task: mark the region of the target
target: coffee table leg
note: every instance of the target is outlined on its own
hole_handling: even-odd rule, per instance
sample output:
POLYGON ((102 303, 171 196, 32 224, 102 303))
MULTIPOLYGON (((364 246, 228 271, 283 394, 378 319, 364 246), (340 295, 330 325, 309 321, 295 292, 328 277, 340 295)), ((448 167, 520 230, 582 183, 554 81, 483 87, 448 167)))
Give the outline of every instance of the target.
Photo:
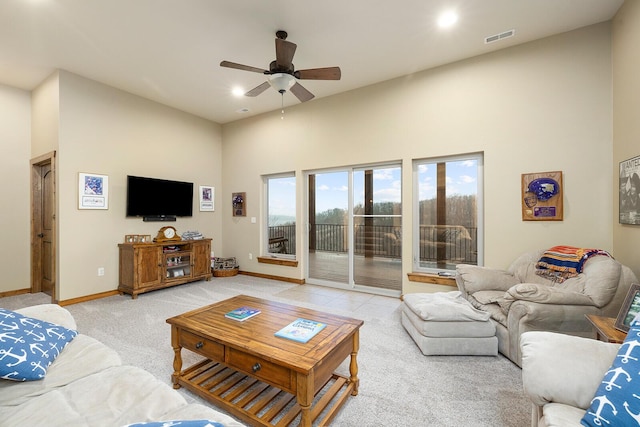
POLYGON ((172 347, 174 351, 174 359, 173 364, 174 372, 172 376, 173 389, 179 389, 180 385, 178 381, 182 367, 181 348, 182 348, 179 344, 179 333, 176 327, 172 325, 171 334, 171 339, 172 347))
POLYGON ((357 376, 358 372, 357 358, 357 354, 359 350, 359 330, 356 330, 353 337, 353 347, 350 358, 350 382, 354 384, 354 386, 351 395, 356 396, 358 395, 359 380, 357 376))
POLYGON ((314 377, 313 372, 306 376, 298 373, 296 400, 301 409, 301 417, 299 425, 301 427, 311 427, 313 421, 311 413, 311 406, 314 398, 313 391, 314 377))

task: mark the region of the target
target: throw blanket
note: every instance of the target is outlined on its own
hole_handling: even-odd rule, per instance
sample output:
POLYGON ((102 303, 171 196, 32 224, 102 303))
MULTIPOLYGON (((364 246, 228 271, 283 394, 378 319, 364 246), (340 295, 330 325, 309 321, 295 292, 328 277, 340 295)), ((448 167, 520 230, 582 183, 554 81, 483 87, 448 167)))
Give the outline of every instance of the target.
POLYGON ((563 282, 567 279, 578 275, 583 271, 584 263, 593 256, 597 255, 612 256, 604 250, 579 248, 570 246, 555 246, 544 252, 536 266, 537 269, 536 274, 559 283, 563 282))

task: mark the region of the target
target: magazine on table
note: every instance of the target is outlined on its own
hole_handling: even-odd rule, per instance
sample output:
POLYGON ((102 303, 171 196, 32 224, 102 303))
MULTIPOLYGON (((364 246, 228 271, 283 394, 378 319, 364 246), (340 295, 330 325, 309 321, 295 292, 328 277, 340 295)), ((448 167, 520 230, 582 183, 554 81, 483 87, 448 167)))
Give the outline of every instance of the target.
POLYGON ((225 314, 225 317, 235 320, 240 321, 244 321, 261 313, 260 309, 244 306, 233 310, 225 314))
POLYGON ((292 340, 303 343, 307 342, 323 329, 326 327, 326 324, 302 318, 299 318, 274 334, 276 336, 292 340))

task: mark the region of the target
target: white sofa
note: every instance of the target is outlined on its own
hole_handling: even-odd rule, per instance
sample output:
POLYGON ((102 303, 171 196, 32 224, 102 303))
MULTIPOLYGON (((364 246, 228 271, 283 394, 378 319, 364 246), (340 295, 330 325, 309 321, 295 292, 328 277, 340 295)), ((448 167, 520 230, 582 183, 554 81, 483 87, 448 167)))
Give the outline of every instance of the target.
POLYGON ((596 392, 618 352, 620 345, 602 342, 592 339, 550 332, 530 331, 522 334, 520 342, 522 354, 522 375, 524 390, 532 402, 532 427, 581 427, 580 421, 589 407, 596 392))
MULTIPOLYGON (((64 349, 49 368, 43 380, 19 382, 0 379, 0 425, 4 427, 19 426, 102 426, 115 427, 140 422, 178 420, 196 420, 207 419, 229 427, 244 426, 232 418, 207 406, 193 403, 189 405, 181 394, 143 369, 124 365, 116 352, 93 338, 79 333, 64 349)), ((72 315, 65 309, 53 303, 14 310, 25 316, 43 320, 76 330, 77 326, 72 315)))

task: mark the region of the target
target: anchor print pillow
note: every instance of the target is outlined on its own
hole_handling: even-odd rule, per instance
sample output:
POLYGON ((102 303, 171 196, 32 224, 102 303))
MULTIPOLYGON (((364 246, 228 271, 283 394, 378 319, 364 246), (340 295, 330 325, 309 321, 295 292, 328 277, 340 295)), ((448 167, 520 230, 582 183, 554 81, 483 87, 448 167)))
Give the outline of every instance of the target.
POLYGON ((7 380, 20 381, 30 381, 43 379, 48 368, 68 343, 77 335, 77 331, 71 330, 59 325, 37 319, 26 317, 16 312, 0 308, 0 378, 7 380))
POLYGON ((581 424, 588 427, 617 426, 633 426, 640 425, 640 323, 633 322, 627 336, 611 366, 605 375, 586 413, 582 419, 581 424))

